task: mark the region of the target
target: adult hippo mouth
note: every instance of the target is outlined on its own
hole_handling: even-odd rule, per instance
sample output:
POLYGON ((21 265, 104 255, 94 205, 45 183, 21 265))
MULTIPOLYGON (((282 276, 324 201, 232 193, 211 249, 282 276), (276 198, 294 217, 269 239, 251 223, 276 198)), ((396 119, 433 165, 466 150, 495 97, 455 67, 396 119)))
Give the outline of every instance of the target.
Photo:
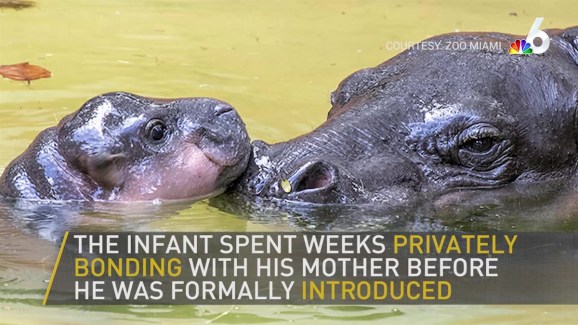
POLYGON ((567 189, 576 188, 578 154, 578 26, 563 30, 549 30, 550 47, 546 53, 539 55, 510 55, 507 51, 510 43, 524 37, 495 33, 459 33, 443 35, 427 40, 433 42, 493 42, 502 46, 476 50, 426 50, 424 46, 408 50, 376 67, 359 71, 346 78, 332 95, 332 105, 327 121, 309 133, 288 141, 271 145, 260 141, 252 142, 253 152, 247 170, 230 192, 249 199, 293 201, 320 204, 366 204, 393 206, 423 199, 433 202, 448 202, 475 192, 482 196, 509 188, 522 197, 526 186, 538 187, 551 180, 567 189))

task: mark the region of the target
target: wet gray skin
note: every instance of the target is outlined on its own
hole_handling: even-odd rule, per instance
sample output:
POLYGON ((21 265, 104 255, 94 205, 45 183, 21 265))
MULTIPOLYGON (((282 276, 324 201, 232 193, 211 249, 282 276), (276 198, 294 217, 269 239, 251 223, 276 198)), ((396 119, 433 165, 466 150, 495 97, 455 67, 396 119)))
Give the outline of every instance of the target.
MULTIPOLYGON (((433 203, 439 213, 447 206, 495 204, 525 198, 529 203, 541 194, 551 198, 564 189, 575 189, 578 157, 578 26, 563 30, 548 30, 552 42, 546 53, 538 55, 511 55, 507 53, 511 42, 526 37, 496 33, 460 33, 441 35, 428 40, 432 42, 499 42, 502 49, 454 50, 430 50, 410 49, 378 66, 356 72, 344 80, 332 94, 332 105, 327 121, 310 133, 288 141, 271 145, 258 140, 252 144, 253 152, 248 168, 230 192, 249 201, 299 202, 326 205, 351 205, 402 206, 416 201, 433 203)), ((569 202, 577 201, 571 195, 564 198, 569 202)))
POLYGON ((0 194, 6 197, 22 199, 129 201, 165 199, 203 198, 220 193, 245 170, 250 153, 250 143, 244 124, 234 109, 228 103, 208 98, 151 99, 124 92, 116 92, 102 95, 89 100, 77 111, 64 118, 57 126, 46 129, 40 133, 26 151, 8 165, 0 179, 0 194))

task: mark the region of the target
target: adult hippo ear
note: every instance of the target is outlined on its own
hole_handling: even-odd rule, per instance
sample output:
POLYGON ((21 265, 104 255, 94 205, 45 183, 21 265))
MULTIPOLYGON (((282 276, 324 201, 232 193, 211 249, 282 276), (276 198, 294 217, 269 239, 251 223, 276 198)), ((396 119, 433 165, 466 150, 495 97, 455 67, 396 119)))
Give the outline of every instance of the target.
POLYGON ((336 90, 331 93, 331 101, 332 107, 328 113, 328 119, 338 115, 347 110, 351 101, 370 90, 375 89, 386 84, 391 80, 394 80, 396 75, 402 75, 404 70, 403 65, 399 63, 401 57, 395 57, 375 67, 363 69, 353 73, 341 82, 338 86, 336 90))
POLYGON ((560 31, 556 34, 561 41, 558 43, 560 47, 564 48, 578 65, 578 26, 574 26, 576 27, 571 27, 560 31))

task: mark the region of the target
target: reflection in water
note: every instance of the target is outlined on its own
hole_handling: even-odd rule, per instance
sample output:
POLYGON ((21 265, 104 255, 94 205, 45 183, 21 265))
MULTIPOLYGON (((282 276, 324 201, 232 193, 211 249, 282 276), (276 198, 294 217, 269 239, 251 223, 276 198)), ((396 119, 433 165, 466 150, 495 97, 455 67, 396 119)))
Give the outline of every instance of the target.
POLYGON ((248 202, 245 197, 229 193, 210 199, 211 205, 230 213, 243 216, 252 221, 279 225, 293 231, 369 231, 373 230, 402 231, 507 231, 511 230, 522 231, 578 231, 578 215, 575 201, 576 193, 562 188, 558 180, 535 185, 508 187, 492 190, 451 192, 429 200, 416 201, 402 206, 387 207, 375 205, 323 205, 277 200, 248 202))
POLYGON ((95 232, 128 231, 214 231, 222 230, 237 231, 244 231, 247 223, 243 219, 221 213, 221 218, 215 217, 207 217, 204 212, 207 208, 203 202, 194 203, 190 201, 135 202, 126 203, 108 202, 68 201, 44 201, 0 200, 0 212, 1 220, 22 232, 26 234, 34 235, 42 239, 56 243, 62 239, 65 231, 91 231, 95 232))

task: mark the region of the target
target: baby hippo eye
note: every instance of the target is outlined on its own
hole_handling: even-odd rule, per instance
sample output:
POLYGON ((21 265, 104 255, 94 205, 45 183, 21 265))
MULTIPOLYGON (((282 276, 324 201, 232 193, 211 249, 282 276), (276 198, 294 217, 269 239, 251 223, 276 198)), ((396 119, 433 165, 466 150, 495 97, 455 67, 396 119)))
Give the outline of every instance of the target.
POLYGON ((151 119, 147 124, 145 128, 146 135, 151 141, 155 142, 159 142, 163 140, 166 136, 168 130, 164 122, 158 119, 151 119))
POLYGON ((496 142, 494 138, 482 138, 480 139, 473 139, 467 142, 463 145, 463 148, 472 151, 481 153, 489 151, 493 147, 496 142))

